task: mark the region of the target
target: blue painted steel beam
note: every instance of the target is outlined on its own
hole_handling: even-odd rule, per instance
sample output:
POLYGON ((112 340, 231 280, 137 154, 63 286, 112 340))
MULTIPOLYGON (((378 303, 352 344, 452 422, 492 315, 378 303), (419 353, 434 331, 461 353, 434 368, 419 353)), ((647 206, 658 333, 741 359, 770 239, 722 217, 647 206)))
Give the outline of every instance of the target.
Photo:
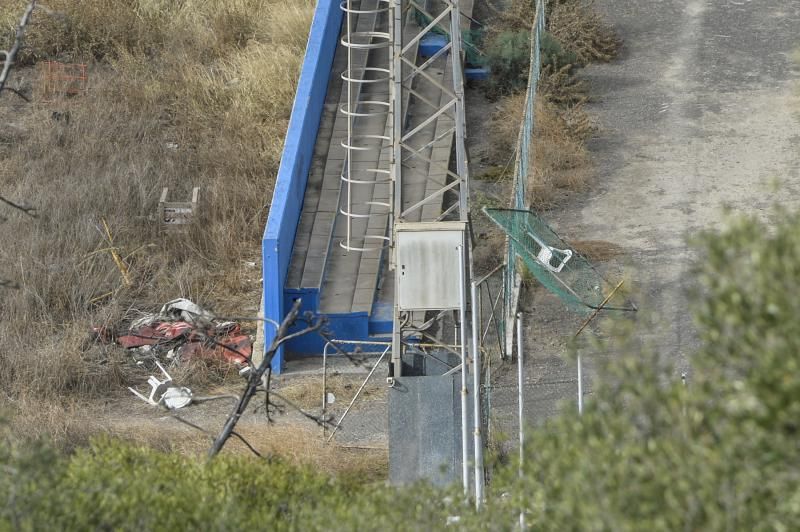
MULTIPOLYGON (((284 289, 297 227, 299 222, 309 172, 326 95, 329 78, 343 17, 338 0, 318 0, 310 30, 309 37, 287 133, 262 244, 263 262, 264 313, 266 318, 281 322, 288 309, 284 300, 284 289)), ((282 348, 273 359, 272 366, 274 372, 278 373, 282 370, 284 353, 282 348)), ((265 322, 265 346, 269 346, 275 337, 275 328, 265 322)))

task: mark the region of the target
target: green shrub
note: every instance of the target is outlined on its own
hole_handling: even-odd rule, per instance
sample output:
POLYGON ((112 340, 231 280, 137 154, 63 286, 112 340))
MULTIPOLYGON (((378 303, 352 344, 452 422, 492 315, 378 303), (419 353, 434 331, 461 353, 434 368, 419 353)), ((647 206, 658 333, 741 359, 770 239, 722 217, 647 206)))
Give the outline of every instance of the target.
POLYGON ((241 457, 221 456, 210 462, 174 453, 164 453, 111 440, 99 440, 69 457, 53 453, 47 446, 7 444, 0 452, 0 530, 248 530, 336 530, 403 529, 407 526, 420 530, 442 528, 449 511, 459 513, 463 509, 450 492, 423 486, 400 491, 378 485, 358 484, 355 479, 344 481, 274 459, 256 460, 241 457))
MULTIPOLYGON (((511 30, 499 32, 490 41, 486 51, 486 61, 491 73, 488 87, 490 95, 499 96, 526 89, 530 62, 530 30, 511 30)), ((552 66, 554 70, 577 63, 577 56, 563 46, 561 42, 548 32, 543 32, 541 39, 541 59, 543 67, 552 66)))
POLYGON ((499 96, 523 89, 527 86, 530 57, 530 32, 525 30, 517 31, 503 31, 494 36, 490 41, 486 50, 486 63, 490 70, 490 76, 488 90, 491 96, 499 96))
POLYGON ((564 47, 562 43, 554 36, 548 32, 543 32, 540 40, 541 46, 541 57, 542 67, 551 67, 554 72, 566 66, 579 64, 578 58, 576 54, 570 50, 564 47))

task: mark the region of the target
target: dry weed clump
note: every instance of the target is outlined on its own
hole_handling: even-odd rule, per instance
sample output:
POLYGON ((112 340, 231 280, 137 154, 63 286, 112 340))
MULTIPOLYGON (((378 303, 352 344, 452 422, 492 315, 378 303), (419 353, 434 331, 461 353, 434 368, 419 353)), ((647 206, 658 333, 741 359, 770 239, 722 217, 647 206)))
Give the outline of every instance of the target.
POLYGON ((531 29, 535 13, 536 0, 512 0, 508 1, 500 0, 485 0, 486 5, 497 22, 490 27, 490 31, 495 31, 498 27, 507 30, 512 30, 531 29))
POLYGON ((533 144, 533 168, 528 177, 528 201, 535 207, 541 208, 558 201, 565 191, 576 191, 582 189, 590 173, 590 159, 585 146, 585 140, 591 129, 586 113, 580 105, 564 109, 558 107, 543 96, 538 96, 536 103, 536 122, 537 134, 533 144))
POLYGON ((546 96, 547 100, 555 104, 568 107, 581 105, 588 102, 589 87, 586 81, 575 76, 573 70, 573 65, 566 65, 557 69, 553 68, 552 65, 545 65, 542 69, 540 76, 538 88, 538 92, 546 96))
MULTIPOLYGON (((594 128, 581 102, 564 108, 550 101, 546 94, 540 93, 535 104, 535 137, 531 146, 534 154, 531 168, 532 172, 528 177, 528 199, 534 207, 541 208, 554 204, 568 191, 580 190, 588 177, 591 166, 585 142, 594 128)), ((490 125, 494 142, 492 154, 498 162, 513 156, 518 139, 519 125, 522 119, 525 103, 525 94, 516 94, 502 101, 490 125)))
POLYGON ((549 0, 548 5, 548 31, 559 41, 577 56, 578 61, 583 64, 595 61, 609 61, 615 57, 622 43, 616 32, 604 19, 598 12, 594 6, 594 0, 549 0))
MULTIPOLYGON (((0 212, 6 219, 0 226, 0 278, 14 280, 20 288, 3 292, 0 298, 0 388, 11 399, 35 398, 50 401, 117 390, 138 375, 127 373, 126 355, 90 342, 89 325, 116 325, 136 310, 155 311, 167 300, 185 296, 212 310, 219 299, 242 302, 258 289, 258 272, 243 272, 243 260, 257 260, 259 238, 263 229, 314 5, 311 0, 287 3, 277 0, 212 0, 204 2, 97 0, 53 0, 37 11, 26 45, 26 64, 46 59, 89 62, 90 84, 88 95, 47 103, 36 98, 29 105, 9 94, 0 97, 0 187, 4 196, 36 205, 40 217, 33 219, 12 211, 0 212), (185 234, 162 234, 154 218, 161 189, 169 186, 171 198, 187 197, 193 186, 200 186, 201 214, 185 234), (113 246, 126 260, 133 283, 127 286, 108 251, 113 246), (115 238, 111 245, 102 232, 104 220, 115 238), (53 113, 68 113, 69 120, 54 120, 53 113)), ((12 0, 0 6, 0 49, 27 1, 12 0)), ((188 378, 202 383, 210 367, 186 367, 188 378)), ((33 78, 32 69, 18 68, 14 77, 33 78)))
POLYGON ((523 117, 526 101, 526 94, 522 92, 511 95, 500 101, 496 106, 489 125, 491 141, 489 153, 490 158, 494 164, 504 165, 514 156, 519 138, 520 125, 523 117))

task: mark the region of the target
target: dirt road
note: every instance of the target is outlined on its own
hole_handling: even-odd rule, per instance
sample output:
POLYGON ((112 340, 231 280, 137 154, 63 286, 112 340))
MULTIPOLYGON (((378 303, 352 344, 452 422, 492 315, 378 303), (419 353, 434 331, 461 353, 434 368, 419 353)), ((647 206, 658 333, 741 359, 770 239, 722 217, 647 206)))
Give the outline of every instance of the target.
MULTIPOLYGON (((795 0, 600 0, 596 3, 626 40, 620 56, 613 63, 586 68, 582 75, 591 83, 593 101, 589 109, 600 128, 590 145, 597 171, 587 191, 556 212, 546 214, 563 236, 575 239, 600 239, 624 246, 625 257, 602 267, 614 278, 624 271, 631 280, 644 315, 638 332, 641 339, 657 347, 674 364, 676 373, 691 372, 686 356, 696 344, 687 295, 693 279, 689 269, 693 254, 686 239, 702 230, 720 226, 725 205, 739 212, 766 213, 775 201, 795 206, 800 198, 800 138, 798 90, 800 51, 800 4, 795 0)), ((534 295, 529 346, 533 360, 528 373, 530 422, 538 422, 556 410, 556 403, 565 398, 575 402, 575 373, 572 364, 563 360, 564 340, 576 327, 576 319, 564 314, 557 302, 544 295, 534 295)), ((497 404, 513 403, 516 399, 498 388, 497 404)), ((586 379, 590 390, 591 367, 586 379)))

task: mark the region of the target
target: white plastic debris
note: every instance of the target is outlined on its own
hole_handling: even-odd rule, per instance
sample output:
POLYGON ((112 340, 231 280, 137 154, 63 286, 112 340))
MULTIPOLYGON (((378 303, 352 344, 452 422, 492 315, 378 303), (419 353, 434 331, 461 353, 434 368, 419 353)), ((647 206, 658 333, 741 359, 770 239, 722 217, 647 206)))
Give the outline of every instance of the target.
POLYGON ((188 299, 183 298, 179 298, 166 303, 162 308, 160 312, 160 317, 178 318, 190 323, 193 323, 199 320, 210 320, 214 318, 213 314, 207 311, 188 299))
POLYGON ((148 397, 131 387, 128 388, 132 393, 145 402, 153 406, 163 405, 170 410, 182 408, 192 403, 192 393, 189 388, 176 386, 172 386, 172 378, 157 360, 156 365, 162 372, 164 379, 160 380, 155 376, 150 376, 147 381, 151 389, 148 397))
POLYGON ((170 410, 179 409, 191 404, 193 398, 191 390, 185 387, 180 387, 174 386, 167 389, 161 397, 160 402, 170 410))

